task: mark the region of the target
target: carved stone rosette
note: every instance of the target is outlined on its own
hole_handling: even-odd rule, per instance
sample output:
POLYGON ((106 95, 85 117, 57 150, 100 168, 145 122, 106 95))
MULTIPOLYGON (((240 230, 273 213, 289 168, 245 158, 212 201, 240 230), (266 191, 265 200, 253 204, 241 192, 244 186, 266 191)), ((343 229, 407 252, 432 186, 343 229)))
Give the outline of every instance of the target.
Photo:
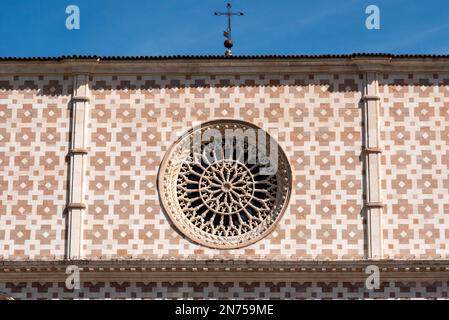
POLYGON ((163 159, 158 176, 158 190, 163 208, 177 228, 186 236, 193 241, 208 247, 223 249, 240 248, 256 242, 269 234, 280 219, 288 204, 291 191, 292 177, 287 157, 279 145, 266 132, 252 124, 235 120, 219 120, 206 123, 192 129, 175 142, 163 159))

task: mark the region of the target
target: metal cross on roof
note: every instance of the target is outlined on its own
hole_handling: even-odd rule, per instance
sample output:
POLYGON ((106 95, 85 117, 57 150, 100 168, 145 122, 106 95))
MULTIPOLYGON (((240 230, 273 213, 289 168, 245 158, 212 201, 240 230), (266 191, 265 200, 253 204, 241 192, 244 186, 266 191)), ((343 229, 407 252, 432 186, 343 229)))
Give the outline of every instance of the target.
POLYGON ((232 7, 231 3, 227 3, 227 12, 215 12, 216 17, 217 16, 227 16, 228 18, 228 28, 225 32, 224 30, 224 35, 226 38, 226 42, 225 40, 224 45, 227 49, 225 53, 226 56, 232 56, 232 50, 231 50, 233 46, 232 35, 232 16, 242 16, 245 14, 242 12, 232 12, 232 7))

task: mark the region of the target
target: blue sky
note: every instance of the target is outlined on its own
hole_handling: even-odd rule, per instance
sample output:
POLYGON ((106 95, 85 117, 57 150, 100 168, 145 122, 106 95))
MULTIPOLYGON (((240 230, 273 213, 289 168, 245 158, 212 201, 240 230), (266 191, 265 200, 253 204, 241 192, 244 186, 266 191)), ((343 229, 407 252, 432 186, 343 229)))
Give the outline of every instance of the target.
MULTIPOLYGON (((76 54, 111 55, 132 55, 223 54, 223 31, 226 27, 226 18, 213 16, 213 12, 225 10, 226 0, 50 0, 0 0, 0 56, 52 56, 76 54), (66 7, 72 4, 79 6, 81 13, 81 29, 69 31, 65 28, 66 7)), ((234 54, 240 55, 263 54, 312 54, 369 52, 449 54, 449 0, 274 0, 232 0, 234 9, 245 11, 245 16, 234 19, 233 39, 235 43, 234 54), (368 30, 365 26, 365 8, 371 4, 379 6, 381 14, 381 30, 368 30)))

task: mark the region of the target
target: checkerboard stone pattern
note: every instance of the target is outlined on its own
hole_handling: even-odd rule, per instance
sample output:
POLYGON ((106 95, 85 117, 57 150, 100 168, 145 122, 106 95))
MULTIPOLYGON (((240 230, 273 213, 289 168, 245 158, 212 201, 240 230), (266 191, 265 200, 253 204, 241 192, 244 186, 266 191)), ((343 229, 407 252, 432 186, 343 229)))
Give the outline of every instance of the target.
POLYGON ((361 110, 359 106, 363 81, 359 75, 345 74, 332 74, 303 75, 208 76, 94 76, 90 78, 91 94, 91 118, 90 123, 91 141, 88 172, 89 191, 85 201, 89 207, 85 216, 83 251, 86 259, 144 258, 201 259, 225 258, 229 259, 296 259, 300 258, 331 259, 359 259, 364 257, 364 235, 365 221, 361 213, 363 204, 363 168, 359 157, 361 149, 361 110), (290 204, 276 229, 264 239, 246 248, 231 250, 214 250, 198 245, 183 237, 173 226, 159 204, 156 180, 159 166, 165 153, 175 140, 192 127, 206 121, 227 118, 239 119, 256 124, 274 136, 290 160, 293 173, 293 188, 290 204))
POLYGON ((384 234, 384 252, 387 258, 449 258, 449 113, 449 75, 433 74, 389 74, 381 76, 380 94, 382 98, 380 111, 381 121, 381 141, 384 151, 382 158, 383 195, 386 205, 383 218, 384 234))
POLYGON ((64 211, 66 204, 67 165, 65 159, 69 146, 69 103, 72 83, 71 78, 60 76, 19 76, 14 77, 0 77, 0 259, 16 260, 49 258, 56 259, 63 259, 65 242, 65 224, 64 211))
POLYGON ((18 300, 23 299, 186 299, 272 299, 382 299, 440 299, 448 297, 449 287, 449 282, 382 282, 379 289, 369 290, 365 288, 364 283, 358 282, 94 282, 88 282, 81 285, 80 290, 67 290, 64 283, 54 283, 38 282, 0 283, 0 291, 18 300))
MULTIPOLYGON (((226 76, 90 76, 91 93, 90 136, 87 203, 88 207, 84 217, 83 259, 278 259, 362 259, 366 257, 366 222, 363 212, 363 169, 360 157, 362 142, 361 107, 362 78, 356 74, 284 74, 278 75, 226 76), (289 158, 293 174, 293 188, 289 206, 276 229, 264 239, 248 247, 232 250, 209 249, 191 242, 176 230, 160 206, 156 184, 159 166, 167 150, 178 137, 194 126, 211 120, 228 118, 239 119, 256 124, 274 136, 289 158)), ((449 76, 441 74, 385 74, 379 78, 381 147, 382 195, 386 205, 383 213, 384 258, 404 259, 413 258, 429 259, 449 258, 449 76)), ((69 147, 70 105, 73 81, 71 76, 30 76, 0 77, 0 260, 45 259, 64 259, 66 223, 64 213, 67 202, 67 155, 69 147)), ((0 291, 19 299, 52 298, 135 298, 140 299, 185 298, 277 298, 282 299, 317 298, 447 298, 449 283, 441 282, 385 282, 379 290, 368 291, 363 283, 235 282, 112 282, 84 283, 79 292, 68 291, 62 283, 0 283, 0 291)))
MULTIPOLYGON (((363 82, 357 74, 301 74, 295 75, 212 76, 93 76, 88 80, 92 90, 89 131, 91 135, 88 175, 87 211, 84 221, 84 258, 207 259, 225 257, 235 259, 359 259, 365 256, 363 204, 363 170, 360 160, 361 140, 361 110, 359 106, 363 82), (156 184, 158 168, 166 151, 179 136, 195 125, 211 120, 225 118, 241 119, 262 127, 275 137, 289 157, 293 172, 293 190, 289 207, 274 232, 262 240, 246 248, 222 251, 204 248, 184 238, 173 226, 160 207, 156 184)), ((0 259, 63 259, 64 253, 66 192, 70 118, 69 108, 73 79, 67 76, 13 76, 0 78, 0 255, 0 259)), ((385 256, 393 258, 447 258, 449 251, 449 180, 447 175, 449 163, 449 76, 441 74, 387 74, 380 76, 379 92, 381 99, 382 192, 386 205, 383 216, 385 256)))

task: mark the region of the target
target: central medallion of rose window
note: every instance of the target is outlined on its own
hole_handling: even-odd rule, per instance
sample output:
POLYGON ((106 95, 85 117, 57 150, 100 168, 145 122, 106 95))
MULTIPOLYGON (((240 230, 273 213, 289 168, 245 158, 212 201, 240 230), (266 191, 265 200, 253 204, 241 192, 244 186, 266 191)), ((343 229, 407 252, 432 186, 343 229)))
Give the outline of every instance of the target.
MULTIPOLYGON (((199 194, 201 199, 207 208, 215 214, 224 215, 233 215, 245 210, 248 205, 254 197, 256 185, 252 172, 243 164, 237 161, 231 160, 222 160, 214 163, 207 167, 199 178, 198 185, 199 194)), ((198 197, 192 199, 197 201, 198 197)), ((193 190, 188 193, 194 193, 193 190)))

